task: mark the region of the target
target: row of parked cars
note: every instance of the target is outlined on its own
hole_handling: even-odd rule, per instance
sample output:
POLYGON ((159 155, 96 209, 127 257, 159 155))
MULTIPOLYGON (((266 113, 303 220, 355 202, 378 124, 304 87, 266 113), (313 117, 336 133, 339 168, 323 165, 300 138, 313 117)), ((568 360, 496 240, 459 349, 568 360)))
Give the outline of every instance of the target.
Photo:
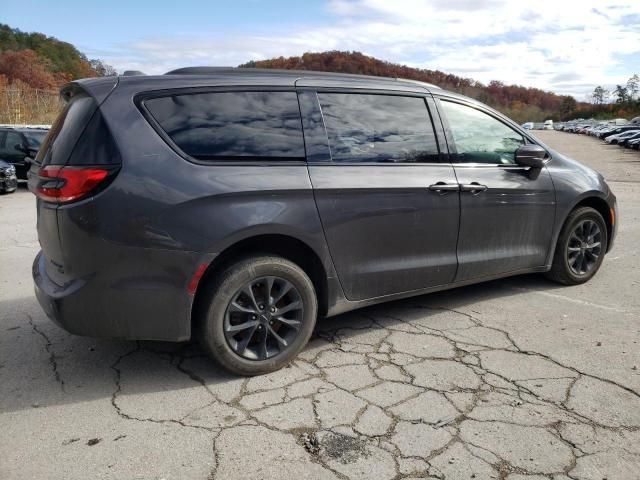
POLYGON ((0 125, 0 193, 10 193, 16 191, 18 179, 26 180, 30 164, 29 159, 34 158, 38 150, 49 130, 49 126, 41 125, 28 126, 0 125))
POLYGON ((640 117, 636 117, 629 122, 622 119, 618 119, 606 122, 591 120, 580 120, 557 124, 554 129, 571 133, 584 134, 597 137, 603 139, 606 143, 613 144, 632 149, 640 150, 640 117))

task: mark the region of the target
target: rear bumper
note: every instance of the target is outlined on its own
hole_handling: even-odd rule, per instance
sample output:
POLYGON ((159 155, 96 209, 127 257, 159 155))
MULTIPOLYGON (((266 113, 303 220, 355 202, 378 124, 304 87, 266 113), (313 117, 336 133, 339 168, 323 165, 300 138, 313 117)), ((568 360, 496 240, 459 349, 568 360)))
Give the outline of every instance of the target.
POLYGON ((34 281, 35 294, 46 315, 55 323, 62 328, 73 334, 82 335, 93 336, 93 330, 90 325, 95 323, 94 321, 86 322, 79 318, 74 318, 67 315, 63 315, 63 311, 67 310, 70 305, 81 303, 83 301, 82 294, 82 289, 85 285, 85 282, 81 280, 75 280, 63 286, 59 286, 48 277, 45 267, 45 258, 42 252, 39 252, 34 261, 32 268, 32 274, 34 281))
POLYGON ((47 316, 56 324, 70 333, 77 335, 104 338, 118 338, 136 340, 182 341, 190 339, 190 308, 192 299, 185 296, 179 299, 165 291, 150 292, 146 289, 125 288, 121 290, 106 286, 105 279, 95 274, 84 278, 73 279, 62 285, 57 284, 47 275, 45 255, 40 251, 33 262, 32 272, 36 297, 47 316))

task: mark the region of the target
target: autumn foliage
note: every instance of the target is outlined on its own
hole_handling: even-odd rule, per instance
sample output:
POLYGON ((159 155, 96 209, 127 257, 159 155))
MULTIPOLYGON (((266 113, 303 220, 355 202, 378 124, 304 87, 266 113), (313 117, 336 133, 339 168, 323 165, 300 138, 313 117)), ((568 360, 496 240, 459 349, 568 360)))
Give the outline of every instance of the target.
POLYGON ((477 99, 492 106, 518 121, 542 121, 550 118, 558 120, 567 115, 577 106, 573 97, 559 95, 539 89, 513 85, 506 85, 499 81, 493 81, 486 85, 472 79, 461 77, 436 70, 419 69, 380 60, 357 52, 331 51, 320 53, 307 53, 298 57, 281 57, 260 61, 252 61, 240 66, 248 67, 327 71, 411 79, 435 84, 443 88, 461 93, 477 99))
POLYGON ((39 33, 27 33, 0 23, 0 123, 51 123, 60 109, 58 94, 59 88, 67 82, 78 78, 93 77, 114 74, 114 69, 98 60, 89 60, 72 45, 39 33))

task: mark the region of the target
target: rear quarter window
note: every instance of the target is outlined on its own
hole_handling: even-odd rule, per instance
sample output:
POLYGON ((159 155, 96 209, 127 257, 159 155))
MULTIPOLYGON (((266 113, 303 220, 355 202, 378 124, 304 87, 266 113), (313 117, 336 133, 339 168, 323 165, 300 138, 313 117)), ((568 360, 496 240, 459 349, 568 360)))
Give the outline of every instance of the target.
POLYGON ((176 94, 164 97, 145 99, 143 104, 161 128, 182 152, 195 159, 204 161, 223 160, 305 160, 304 141, 296 92, 221 92, 176 94))
POLYGON ((48 134, 45 138, 36 158, 36 162, 45 165, 65 165, 74 147, 88 122, 97 108, 97 104, 93 98, 84 94, 79 94, 72 97, 54 123, 48 134))

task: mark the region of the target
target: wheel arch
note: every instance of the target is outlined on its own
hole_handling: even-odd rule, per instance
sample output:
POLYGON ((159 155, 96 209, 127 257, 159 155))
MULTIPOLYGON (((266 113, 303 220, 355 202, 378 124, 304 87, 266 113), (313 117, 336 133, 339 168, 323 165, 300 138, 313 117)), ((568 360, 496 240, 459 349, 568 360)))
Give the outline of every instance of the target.
POLYGON ((583 207, 591 207, 600 213, 604 220, 607 228, 607 237, 608 241, 607 246, 607 251, 609 250, 613 233, 614 227, 611 211, 611 207, 605 199, 599 196, 591 195, 580 200, 569 212, 565 217, 563 223, 563 227, 569 214, 578 208, 583 207))
POLYGON ((611 240, 614 230, 614 225, 611 217, 610 206, 605 197, 603 197, 601 192, 596 191, 592 191, 586 193, 576 200, 572 206, 561 213, 561 221, 556 224, 555 230, 547 259, 547 268, 551 267, 560 234, 570 214, 578 208, 583 207, 589 207, 593 208, 601 214, 605 222, 608 238, 607 253, 612 245, 611 240))
POLYGON ((318 315, 323 316, 327 314, 329 290, 326 269, 320 257, 314 249, 300 239, 284 234, 258 234, 238 241, 230 245, 221 252, 210 262, 198 283, 191 309, 191 332, 197 331, 194 327, 205 305, 203 300, 206 296, 205 292, 215 279, 217 274, 227 266, 249 256, 265 254, 276 255, 289 260, 300 266, 310 278, 315 288, 318 301, 318 315))

